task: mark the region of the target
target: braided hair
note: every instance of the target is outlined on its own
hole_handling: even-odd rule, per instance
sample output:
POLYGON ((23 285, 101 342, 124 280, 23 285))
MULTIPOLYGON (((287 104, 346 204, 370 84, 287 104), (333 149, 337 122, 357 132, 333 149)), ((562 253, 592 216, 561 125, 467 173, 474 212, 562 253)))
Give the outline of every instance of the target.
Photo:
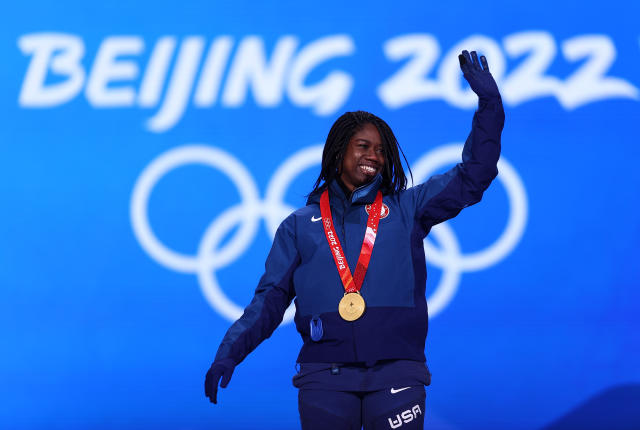
POLYGON ((335 121, 330 130, 323 150, 321 171, 315 183, 311 194, 324 191, 333 180, 339 177, 344 155, 350 139, 367 124, 371 124, 376 127, 380 135, 385 156, 385 162, 383 168, 381 190, 383 194, 394 193, 406 189, 407 180, 399 154, 402 154, 412 179, 412 173, 406 158, 391 129, 385 121, 373 114, 363 111, 346 112, 335 121))

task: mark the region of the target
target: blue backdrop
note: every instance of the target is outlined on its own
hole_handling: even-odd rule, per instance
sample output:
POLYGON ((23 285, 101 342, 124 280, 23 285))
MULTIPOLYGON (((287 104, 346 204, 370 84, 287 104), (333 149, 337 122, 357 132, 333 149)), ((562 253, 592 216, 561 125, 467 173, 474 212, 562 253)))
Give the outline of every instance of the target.
POLYGON ((454 164, 471 125, 475 99, 461 79, 456 58, 461 49, 477 49, 486 55, 503 94, 506 116, 500 174, 481 202, 433 231, 426 243, 429 277, 426 289, 432 317, 426 352, 434 380, 427 393, 427 429, 509 429, 640 428, 640 321, 637 312, 640 295, 640 224, 638 217, 640 86, 640 6, 632 2, 472 2, 357 3, 251 2, 142 2, 16 2, 5 6, 0 28, 2 126, 0 130, 0 428, 135 429, 285 429, 298 427, 296 390, 290 383, 301 342, 292 324, 286 322, 238 367, 216 407, 203 396, 203 379, 225 330, 252 296, 277 222, 302 204, 318 172, 319 149, 333 121, 344 111, 362 109, 376 113, 392 126, 419 181, 454 164))

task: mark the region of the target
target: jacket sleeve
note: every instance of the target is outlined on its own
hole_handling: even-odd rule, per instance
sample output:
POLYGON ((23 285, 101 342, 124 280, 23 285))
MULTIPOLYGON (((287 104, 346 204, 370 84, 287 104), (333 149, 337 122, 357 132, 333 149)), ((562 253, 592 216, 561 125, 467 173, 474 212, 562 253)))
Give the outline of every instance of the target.
POLYGON ((432 226, 454 217, 464 208, 480 201, 484 192, 498 173, 497 164, 500 155, 501 139, 501 134, 504 124, 504 111, 500 97, 489 100, 480 99, 478 109, 474 114, 471 131, 465 143, 462 153, 462 161, 444 174, 432 176, 428 181, 413 188, 416 207, 416 215, 427 233, 432 226))
POLYGON ((273 244, 265 264, 265 272, 261 278, 255 292, 253 299, 245 309, 243 315, 229 328, 220 345, 214 360, 231 359, 237 365, 265 339, 269 337, 281 322, 284 314, 295 295, 293 284, 293 273, 300 261, 295 239, 295 219, 292 213, 280 226, 276 233, 273 244))

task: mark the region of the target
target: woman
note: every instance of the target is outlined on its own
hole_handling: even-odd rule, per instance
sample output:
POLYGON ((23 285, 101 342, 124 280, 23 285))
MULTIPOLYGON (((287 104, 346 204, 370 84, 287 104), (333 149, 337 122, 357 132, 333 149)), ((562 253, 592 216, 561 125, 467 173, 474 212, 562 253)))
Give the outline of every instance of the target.
POLYGON ((344 113, 332 126, 324 147, 321 172, 305 206, 288 216, 280 225, 254 297, 242 316, 226 333, 205 381, 205 394, 216 404, 218 383, 226 387, 236 366, 279 325, 288 306, 295 296, 296 308, 295 323, 304 343, 297 360, 301 369, 294 379, 294 385, 299 388, 299 410, 303 429, 402 428, 422 428, 424 419, 425 386, 431 383, 424 352, 428 321, 425 295, 426 271, 423 240, 433 226, 457 215, 463 208, 479 202, 483 193, 496 176, 504 117, 500 95, 485 58, 463 51, 459 58, 464 77, 479 97, 479 106, 474 116, 472 130, 463 148, 462 161, 445 174, 434 176, 424 183, 408 189, 396 138, 387 124, 375 115, 361 111, 344 113))

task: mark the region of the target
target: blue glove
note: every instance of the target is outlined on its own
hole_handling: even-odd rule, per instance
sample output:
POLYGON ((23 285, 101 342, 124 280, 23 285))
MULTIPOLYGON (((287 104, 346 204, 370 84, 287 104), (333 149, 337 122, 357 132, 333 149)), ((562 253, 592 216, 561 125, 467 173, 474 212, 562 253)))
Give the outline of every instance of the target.
POLYGON ((222 378, 220 385, 222 388, 226 388, 231 378, 236 365, 234 361, 228 358, 220 360, 214 361, 206 375, 205 382, 205 394, 213 404, 217 404, 217 394, 219 381, 222 378))
POLYGON ((461 69, 465 78, 473 91, 477 94, 480 99, 485 100, 500 98, 500 94, 496 83, 489 70, 489 67, 485 56, 481 56, 479 61, 476 51, 471 51, 471 56, 467 50, 463 50, 461 55, 458 56, 461 69))

